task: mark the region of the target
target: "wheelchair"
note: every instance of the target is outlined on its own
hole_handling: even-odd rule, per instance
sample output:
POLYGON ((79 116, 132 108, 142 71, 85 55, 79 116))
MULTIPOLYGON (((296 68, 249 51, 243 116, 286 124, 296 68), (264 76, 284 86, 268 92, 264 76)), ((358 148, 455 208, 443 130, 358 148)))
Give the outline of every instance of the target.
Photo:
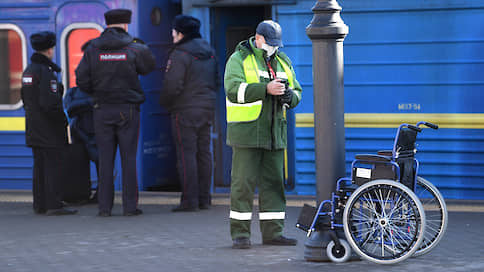
POLYGON ((306 231, 309 238, 314 231, 328 231, 331 239, 326 248, 326 253, 329 259, 334 262, 344 262, 350 259, 352 250, 364 259, 381 264, 393 264, 404 260, 412 256, 419 256, 427 253, 438 244, 446 230, 448 219, 445 201, 441 194, 433 184, 418 175, 419 163, 415 156, 417 151, 416 146, 417 134, 422 131, 421 125, 438 130, 438 125, 422 121, 414 125, 404 123, 399 126, 396 133, 392 150, 379 151, 375 154, 362 154, 356 155, 351 168, 351 177, 342 178, 337 181, 336 190, 332 195, 330 200, 322 201, 317 209, 308 205, 304 206, 299 217, 296 227, 306 231))

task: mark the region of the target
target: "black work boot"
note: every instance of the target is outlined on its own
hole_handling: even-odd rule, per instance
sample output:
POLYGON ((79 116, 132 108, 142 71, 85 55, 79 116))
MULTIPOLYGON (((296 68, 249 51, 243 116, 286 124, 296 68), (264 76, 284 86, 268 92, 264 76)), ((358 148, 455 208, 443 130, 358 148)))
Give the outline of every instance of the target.
POLYGON ((293 246, 297 245, 297 240, 292 238, 290 238, 286 237, 282 235, 281 236, 274 238, 271 240, 267 240, 263 241, 263 244, 266 245, 286 246, 293 246))
POLYGON ((68 215, 72 215, 77 213, 77 210, 70 209, 64 208, 58 208, 60 209, 55 209, 47 210, 46 213, 47 216, 57 216, 68 215))
POLYGON ((199 204, 199 209, 201 210, 205 210, 210 209, 210 204, 199 204))
POLYGON ((109 211, 99 211, 97 215, 99 217, 109 217, 111 216, 111 212, 109 211))
POLYGON ((238 237, 233 240, 233 244, 232 248, 237 249, 248 249, 252 246, 251 245, 249 238, 245 237, 238 237))
POLYGON ((125 212, 122 214, 125 216, 137 216, 143 214, 143 211, 141 209, 137 209, 133 211, 125 212))
POLYGON ((172 210, 172 212, 194 212, 198 211, 198 207, 187 207, 180 205, 175 207, 172 210))
POLYGON ((35 208, 34 211, 35 214, 46 214, 47 210, 42 208, 35 208))

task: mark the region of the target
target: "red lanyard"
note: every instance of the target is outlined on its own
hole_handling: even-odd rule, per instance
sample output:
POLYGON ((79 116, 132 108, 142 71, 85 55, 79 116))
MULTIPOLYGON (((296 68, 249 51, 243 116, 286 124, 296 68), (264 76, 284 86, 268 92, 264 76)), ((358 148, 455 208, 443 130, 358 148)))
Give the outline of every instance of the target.
POLYGON ((270 72, 272 76, 271 80, 272 79, 275 79, 276 77, 276 75, 272 67, 271 66, 269 61, 266 61, 267 67, 268 67, 270 72))

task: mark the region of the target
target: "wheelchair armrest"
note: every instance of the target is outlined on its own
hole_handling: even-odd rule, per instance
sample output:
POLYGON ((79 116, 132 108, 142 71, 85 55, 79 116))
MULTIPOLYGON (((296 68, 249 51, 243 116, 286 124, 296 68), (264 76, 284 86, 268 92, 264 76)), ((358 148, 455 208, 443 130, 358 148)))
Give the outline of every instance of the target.
POLYGON ((391 157, 392 155, 392 150, 381 150, 377 152, 378 155, 389 156, 391 157))
POLYGON ((367 161, 386 162, 390 162, 392 159, 392 157, 390 156, 379 155, 371 154, 359 154, 355 155, 355 157, 356 160, 367 161))

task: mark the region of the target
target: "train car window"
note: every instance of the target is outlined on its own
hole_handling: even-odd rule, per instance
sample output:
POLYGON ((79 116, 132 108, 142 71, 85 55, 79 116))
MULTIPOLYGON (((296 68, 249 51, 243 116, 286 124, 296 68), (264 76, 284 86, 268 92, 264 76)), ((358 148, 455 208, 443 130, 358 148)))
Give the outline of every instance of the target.
POLYGON ((75 70, 77 67, 83 56, 82 47, 85 43, 99 36, 103 30, 101 26, 91 23, 77 23, 67 26, 62 33, 60 41, 61 59, 62 70, 66 72, 63 73, 63 83, 66 88, 70 88, 76 86, 75 70))
POLYGON ((20 93, 21 85, 21 79, 22 73, 27 64, 26 55, 26 47, 25 38, 22 31, 17 26, 10 24, 0 24, 0 103, 0 109, 5 110, 16 109, 22 106, 20 93))

